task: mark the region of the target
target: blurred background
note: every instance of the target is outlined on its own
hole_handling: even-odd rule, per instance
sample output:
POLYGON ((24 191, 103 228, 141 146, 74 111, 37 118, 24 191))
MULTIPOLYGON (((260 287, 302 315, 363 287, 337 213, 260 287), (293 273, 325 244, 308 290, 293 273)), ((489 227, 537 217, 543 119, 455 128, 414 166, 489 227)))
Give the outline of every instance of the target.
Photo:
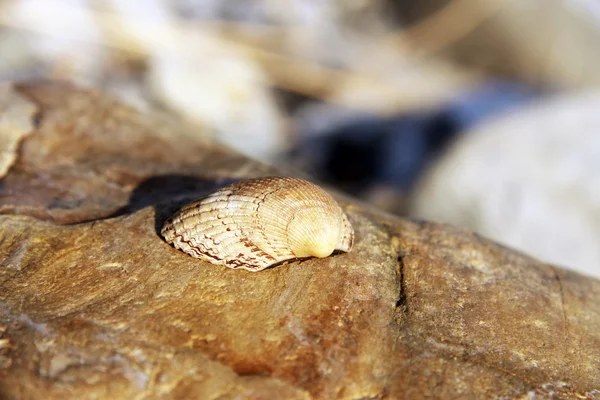
POLYGON ((105 90, 139 109, 174 115, 198 127, 198 135, 208 135, 256 159, 303 170, 310 176, 395 214, 460 225, 544 260, 600 278, 600 31, 600 2, 596 0, 48 0, 0 0, 0 77, 3 81, 36 78, 66 79, 105 90))

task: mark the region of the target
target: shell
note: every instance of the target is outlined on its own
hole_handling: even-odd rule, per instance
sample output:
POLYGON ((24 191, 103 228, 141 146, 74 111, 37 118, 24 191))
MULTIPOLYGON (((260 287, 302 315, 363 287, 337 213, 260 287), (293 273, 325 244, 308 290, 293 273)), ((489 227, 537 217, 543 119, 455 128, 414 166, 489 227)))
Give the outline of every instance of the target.
POLYGON ((259 271, 287 260, 308 257, 328 257, 335 251, 349 252, 353 246, 354 233, 349 220, 335 200, 325 191, 316 185, 303 180, 287 177, 268 177, 241 181, 217 191, 200 200, 190 203, 165 222, 161 234, 168 243, 194 257, 235 269, 241 268, 250 271, 259 271))

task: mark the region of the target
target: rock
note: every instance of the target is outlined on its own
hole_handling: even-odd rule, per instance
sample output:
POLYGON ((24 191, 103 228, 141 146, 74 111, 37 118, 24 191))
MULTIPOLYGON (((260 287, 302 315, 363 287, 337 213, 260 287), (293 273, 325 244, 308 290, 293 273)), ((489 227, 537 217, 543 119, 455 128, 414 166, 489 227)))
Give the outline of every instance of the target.
MULTIPOLYGON (((38 0, 20 0, 8 2, 3 8, 1 17, 4 25, 22 30, 18 36, 13 39, 19 55, 14 61, 12 68, 14 74, 20 75, 24 66, 28 67, 30 76, 38 76, 42 73, 46 76, 65 78, 70 77, 82 82, 99 81, 109 58, 106 46, 99 46, 104 36, 100 28, 89 0, 71 0, 67 2, 51 3, 38 0), (73 32, 77 32, 75 41, 73 37, 73 32), (34 60, 36 65, 32 65, 34 60)), ((14 53, 8 52, 9 59, 15 57, 14 53)))
POLYGON ((16 160, 17 156, 17 149, 20 142, 30 133, 33 128, 32 122, 35 116, 36 108, 33 104, 14 92, 10 86, 0 86, 0 179, 5 175, 16 160))
POLYGON ((600 135, 600 117, 597 112, 600 102, 600 94, 566 96, 534 105, 485 124, 462 136, 421 182, 410 207, 413 216, 464 226, 493 239, 534 255, 546 261, 562 265, 600 278, 600 174, 600 135))
POLYGON ((184 128, 129 109, 98 93, 56 83, 16 84, 11 96, 37 108, 26 139, 20 139, 14 162, 0 183, 0 398, 73 398, 242 399, 545 398, 600 398, 600 282, 535 260, 499 246, 468 231, 436 224, 401 220, 360 205, 335 193, 357 232, 355 249, 351 253, 293 262, 257 273, 222 268, 190 257, 166 245, 157 232, 163 221, 182 203, 236 178, 288 173, 251 161, 219 146, 188 134, 184 128))
POLYGON ((198 124, 208 124, 214 128, 215 139, 245 154, 261 160, 273 160, 275 156, 289 147, 289 141, 282 128, 282 115, 268 86, 268 80, 254 62, 240 50, 215 36, 195 34, 191 31, 188 36, 173 42, 170 49, 157 49, 150 57, 147 78, 148 86, 152 88, 154 96, 187 119, 198 124))
MULTIPOLYGON (((271 82, 243 47, 224 39, 220 34, 201 27, 201 22, 183 24, 171 8, 174 4, 160 0, 147 1, 142 3, 113 0, 105 3, 106 13, 112 18, 104 18, 104 28, 110 43, 118 44, 140 55, 140 61, 147 65, 142 86, 150 89, 146 95, 198 126, 209 125, 215 139, 249 156, 262 160, 273 160, 276 155, 288 148, 289 140, 283 129, 283 116, 270 87, 271 82)), ((190 21, 194 9, 202 10, 210 14, 216 11, 217 5, 205 2, 201 4, 180 4, 185 10, 186 20, 190 21)))

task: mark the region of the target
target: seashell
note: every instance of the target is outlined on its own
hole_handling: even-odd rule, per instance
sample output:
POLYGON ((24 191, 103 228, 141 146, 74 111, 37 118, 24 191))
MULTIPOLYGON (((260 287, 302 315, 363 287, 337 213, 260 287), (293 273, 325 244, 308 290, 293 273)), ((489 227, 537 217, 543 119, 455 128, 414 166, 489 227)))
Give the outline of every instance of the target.
POLYGON ((191 256, 234 269, 240 268, 250 271, 259 271, 284 261, 297 258, 330 256, 335 250, 349 253, 353 244, 354 233, 349 220, 335 200, 325 191, 316 185, 300 179, 285 177, 269 177, 240 181, 213 193, 184 207, 164 224, 161 234, 167 242, 191 256))

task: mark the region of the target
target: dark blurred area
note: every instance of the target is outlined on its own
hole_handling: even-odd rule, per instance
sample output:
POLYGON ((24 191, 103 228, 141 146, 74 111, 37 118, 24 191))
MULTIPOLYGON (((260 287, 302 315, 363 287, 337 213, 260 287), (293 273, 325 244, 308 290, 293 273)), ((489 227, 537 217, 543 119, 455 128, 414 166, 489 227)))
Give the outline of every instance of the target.
POLYGON ((513 2, 486 0, 357 0, 353 1, 191 0, 0 0, 0 77, 3 81, 45 78, 66 79, 99 88, 144 111, 169 114, 195 125, 199 131, 256 159, 304 170, 316 179, 399 215, 429 219, 463 226, 546 260, 600 277, 600 130, 600 16, 600 3, 594 0, 532 0, 513 2))
POLYGON ((301 140, 291 152, 287 161, 308 172, 320 179, 356 196, 367 198, 378 206, 400 214, 407 214, 406 198, 428 165, 433 161, 460 135, 486 119, 515 109, 541 96, 541 92, 530 89, 527 85, 507 82, 490 82, 460 94, 455 98, 442 104, 438 108, 424 112, 417 111, 389 117, 358 116, 315 133, 315 126, 306 115, 298 121, 301 140))

